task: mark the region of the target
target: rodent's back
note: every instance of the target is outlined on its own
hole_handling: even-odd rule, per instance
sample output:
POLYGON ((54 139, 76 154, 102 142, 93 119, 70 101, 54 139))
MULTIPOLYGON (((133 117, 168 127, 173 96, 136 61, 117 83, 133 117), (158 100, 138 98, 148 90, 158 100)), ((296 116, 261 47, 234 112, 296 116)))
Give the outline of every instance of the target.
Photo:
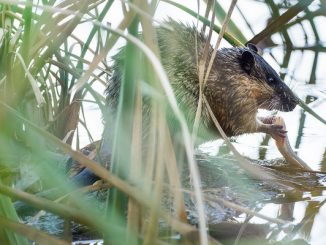
POLYGON ((197 55, 202 52, 201 46, 196 50, 195 42, 201 43, 205 42, 206 38, 198 32, 194 27, 185 25, 181 23, 171 20, 166 23, 173 28, 173 31, 162 27, 157 28, 158 43, 160 51, 161 61, 169 78, 170 83, 174 91, 178 103, 189 122, 189 126, 192 126, 191 122, 195 115, 197 107, 199 95, 199 82, 197 66, 197 55))

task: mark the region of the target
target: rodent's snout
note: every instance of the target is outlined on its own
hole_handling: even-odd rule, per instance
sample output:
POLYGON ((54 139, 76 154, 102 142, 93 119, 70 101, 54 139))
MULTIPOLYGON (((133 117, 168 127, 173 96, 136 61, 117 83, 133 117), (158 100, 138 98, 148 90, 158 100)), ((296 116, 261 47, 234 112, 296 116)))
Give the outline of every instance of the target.
POLYGON ((286 96, 286 99, 282 98, 283 102, 281 107, 281 111, 288 112, 293 110, 296 106, 297 105, 299 104, 299 100, 297 96, 293 94, 292 93, 290 97, 286 96))
POLYGON ((282 106, 282 111, 287 112, 291 111, 296 107, 297 103, 288 103, 282 106))
POLYGON ((291 111, 298 105, 300 101, 298 97, 294 94, 288 86, 283 83, 279 85, 276 90, 277 93, 279 98, 280 98, 279 109, 281 111, 287 112, 291 111))

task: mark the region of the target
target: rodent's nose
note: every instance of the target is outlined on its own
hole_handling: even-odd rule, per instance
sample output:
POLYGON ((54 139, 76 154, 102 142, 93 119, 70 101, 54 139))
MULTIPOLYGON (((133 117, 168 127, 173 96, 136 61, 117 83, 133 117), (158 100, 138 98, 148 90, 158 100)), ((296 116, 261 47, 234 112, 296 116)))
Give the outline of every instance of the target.
POLYGON ((293 109, 296 108, 294 107, 300 103, 300 100, 295 94, 292 99, 291 97, 290 103, 293 104, 293 109))
POLYGON ((296 106, 297 105, 298 105, 300 101, 299 100, 296 96, 292 98, 290 98, 288 102, 284 108, 285 110, 283 111, 292 111, 296 106))
POLYGON ((290 103, 289 106, 289 111, 291 111, 296 107, 297 103, 290 103))
POLYGON ((293 102, 297 105, 300 103, 300 99, 295 95, 293 99, 293 102))
POLYGON ((300 101, 299 101, 298 97, 293 94, 291 94, 291 96, 281 98, 281 105, 279 109, 281 111, 287 112, 291 111, 298 105, 300 101))
MULTIPOLYGON (((300 103, 300 99, 286 86, 282 87, 281 88, 283 92, 284 97, 283 98, 283 102, 286 104, 283 107, 284 111, 291 111, 300 103)), ((281 94, 282 96, 282 93, 281 94)))

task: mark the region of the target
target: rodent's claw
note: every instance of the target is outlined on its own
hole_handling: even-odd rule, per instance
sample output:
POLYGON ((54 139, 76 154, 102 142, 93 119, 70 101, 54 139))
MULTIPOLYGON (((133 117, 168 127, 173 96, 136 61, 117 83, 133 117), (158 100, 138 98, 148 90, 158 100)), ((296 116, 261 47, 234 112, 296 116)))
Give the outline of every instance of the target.
POLYGON ((270 133, 273 138, 276 139, 277 137, 286 138, 287 131, 283 129, 283 126, 281 125, 271 124, 270 126, 270 130, 271 132, 270 133))

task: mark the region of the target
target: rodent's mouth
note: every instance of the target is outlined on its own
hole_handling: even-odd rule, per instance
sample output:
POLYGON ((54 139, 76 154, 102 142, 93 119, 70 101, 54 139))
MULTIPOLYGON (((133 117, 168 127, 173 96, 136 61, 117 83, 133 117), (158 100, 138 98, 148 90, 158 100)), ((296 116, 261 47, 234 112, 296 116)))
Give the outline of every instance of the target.
POLYGON ((284 104, 286 105, 282 105, 281 108, 278 109, 278 110, 286 112, 292 111, 296 106, 296 104, 284 104))
POLYGON ((293 110, 296 106, 297 105, 299 104, 299 99, 295 96, 293 97, 288 98, 284 101, 283 99, 281 102, 282 104, 280 109, 279 110, 281 111, 288 112, 293 110))

